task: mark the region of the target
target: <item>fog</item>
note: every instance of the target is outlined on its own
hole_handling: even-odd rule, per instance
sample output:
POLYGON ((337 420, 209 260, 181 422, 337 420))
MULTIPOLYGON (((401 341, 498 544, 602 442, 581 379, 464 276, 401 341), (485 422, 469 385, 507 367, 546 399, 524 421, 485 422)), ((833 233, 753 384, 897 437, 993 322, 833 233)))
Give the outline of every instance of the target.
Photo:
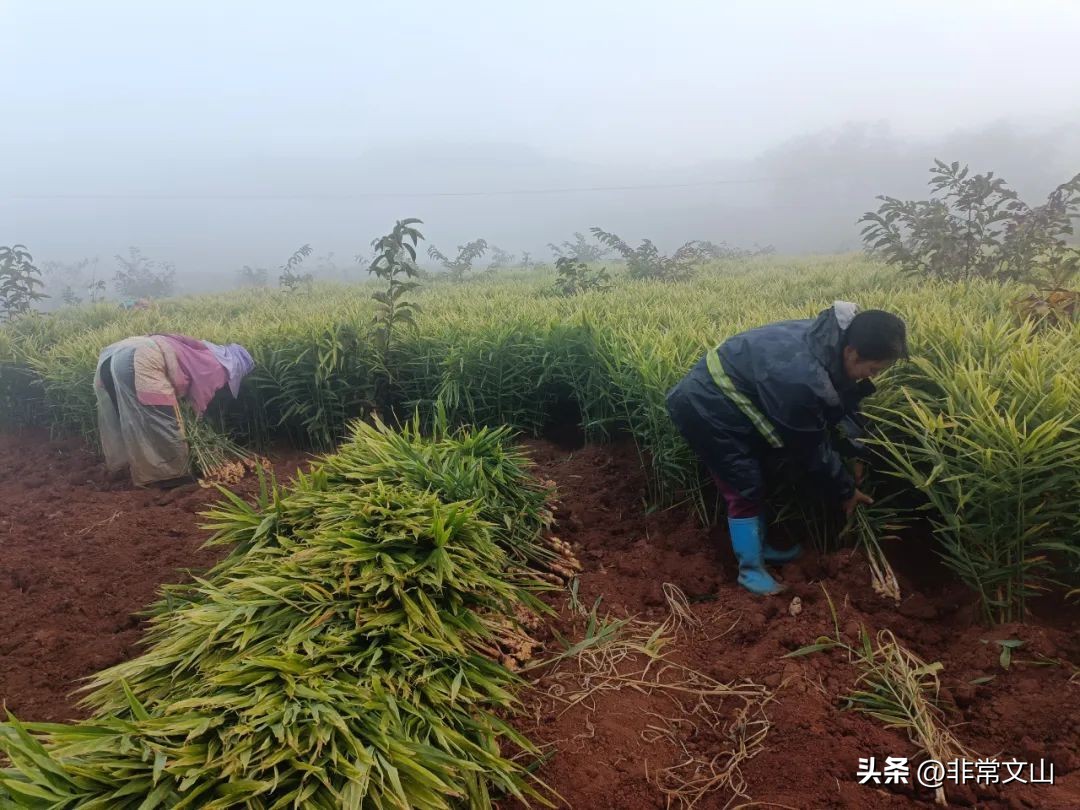
POLYGON ((428 241, 447 251, 472 238, 547 260, 547 245, 597 224, 634 242, 647 236, 667 248, 689 239, 768 244, 787 254, 858 249, 857 219, 880 195, 925 196, 927 169, 936 157, 999 173, 1026 199, 1036 201, 1080 169, 1080 103, 1075 62, 1080 3, 908 2, 902 4, 741 2, 357 3, 62 2, 9 0, 0 3, 0 84, 6 119, 0 135, 0 244, 24 243, 39 263, 99 256, 102 274, 111 275, 114 255, 135 244, 153 259, 175 262, 181 291, 229 287, 243 264, 277 269, 300 244, 343 267, 400 217, 421 217, 428 241))

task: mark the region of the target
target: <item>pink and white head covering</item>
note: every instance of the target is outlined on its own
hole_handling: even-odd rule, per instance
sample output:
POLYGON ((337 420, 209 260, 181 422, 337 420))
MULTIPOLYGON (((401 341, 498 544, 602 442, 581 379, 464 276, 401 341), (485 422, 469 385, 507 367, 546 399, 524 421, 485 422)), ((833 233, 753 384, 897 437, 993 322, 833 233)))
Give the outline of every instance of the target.
POLYGON ((235 343, 228 344, 223 346, 205 340, 202 341, 226 370, 228 385, 234 398, 238 397, 241 381, 254 367, 254 362, 251 356, 243 346, 235 343))

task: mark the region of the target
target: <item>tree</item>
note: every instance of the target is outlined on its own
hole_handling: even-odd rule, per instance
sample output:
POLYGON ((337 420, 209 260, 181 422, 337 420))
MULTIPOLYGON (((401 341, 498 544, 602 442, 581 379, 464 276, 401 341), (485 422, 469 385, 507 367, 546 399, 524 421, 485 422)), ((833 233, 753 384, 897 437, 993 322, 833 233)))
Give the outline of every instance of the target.
POLYGON ((492 259, 489 265, 489 269, 504 269, 514 265, 516 256, 496 246, 492 246, 492 259))
POLYGON ((105 299, 106 291, 106 285, 104 280, 92 277, 86 289, 91 303, 99 303, 105 299))
POLYGON ((313 280, 311 273, 300 274, 298 270, 304 259, 312 253, 312 249, 309 244, 305 244, 296 250, 282 267, 279 279, 279 286, 288 293, 295 293, 303 287, 310 287, 313 280))
POLYGON ((450 259, 442 253, 433 245, 429 247, 428 253, 429 257, 439 262, 447 272, 451 280, 455 282, 462 282, 471 270, 473 262, 483 256, 488 249, 486 241, 482 239, 477 239, 458 247, 458 254, 454 259, 450 259))
POLYGON ((167 297, 174 290, 175 266, 169 262, 157 262, 142 255, 139 247, 130 247, 127 259, 118 254, 114 257, 119 266, 114 278, 116 289, 122 295, 129 298, 154 298, 167 297))
POLYGON ((37 290, 44 285, 40 278, 42 272, 34 265, 32 256, 23 244, 16 244, 12 246, 0 246, 0 315, 7 321, 31 311, 33 303, 49 297, 37 290))
POLYGON ((91 258, 83 258, 74 262, 49 261, 42 263, 42 274, 46 282, 46 289, 53 293, 57 293, 64 304, 68 306, 76 306, 83 301, 78 291, 87 290, 89 285, 85 278, 85 272, 89 267, 91 280, 95 279, 98 257, 91 258))
POLYGON ((592 270, 584 263, 567 256, 561 256, 556 261, 557 279, 554 286, 555 293, 562 296, 570 296, 590 291, 602 291, 610 288, 609 279, 606 269, 592 270))
POLYGON ((245 264, 238 273, 240 286, 245 287, 263 288, 267 286, 268 280, 268 270, 265 268, 255 268, 245 264))
POLYGON ((601 260, 608 252, 604 246, 591 243, 582 233, 574 232, 575 242, 564 241, 561 246, 552 243, 548 244, 555 258, 566 256, 575 260, 588 263, 601 260))
POLYGON ((98 303, 104 300, 107 292, 106 283, 104 279, 98 277, 98 258, 94 257, 88 264, 89 272, 89 280, 80 279, 80 284, 85 283, 84 287, 90 303, 98 303))
POLYGON ((775 248, 770 245, 762 247, 755 244, 751 250, 728 245, 726 242, 714 243, 710 241, 698 241, 697 246, 704 258, 711 260, 736 259, 743 259, 763 255, 771 255, 775 253, 775 248))
POLYGON ((402 328, 415 328, 415 315, 420 309, 417 303, 405 300, 405 296, 418 288, 419 284, 412 280, 418 276, 416 245, 424 238, 415 226, 423 223, 418 218, 408 218, 397 222, 390 233, 372 242, 375 256, 367 271, 386 283, 386 288, 371 295, 377 304, 373 324, 372 336, 378 371, 376 386, 375 401, 385 406, 389 405, 393 383, 395 335, 402 328))
POLYGON ((1067 243, 1073 232, 1073 220, 1080 215, 1080 173, 1054 190, 1043 205, 1031 208, 993 172, 971 175, 967 166, 935 160, 930 179, 931 194, 928 200, 903 200, 883 195, 877 212, 868 212, 858 221, 865 224, 860 234, 869 253, 881 256, 887 263, 899 266, 906 273, 953 281, 980 278, 1004 281, 1026 281, 1044 289, 1063 288, 1077 273, 1080 268, 1080 251, 1067 243))
POLYGON ((692 241, 685 243, 671 256, 662 255, 656 246, 648 239, 643 240, 637 248, 632 247, 615 234, 593 227, 591 232, 601 244, 617 252, 626 261, 629 277, 636 279, 648 279, 666 281, 681 281, 692 277, 695 267, 707 259, 698 242, 692 241))
POLYGON ((83 258, 75 262, 47 261, 42 264, 43 277, 49 283, 74 295, 74 290, 85 288, 84 273, 89 268, 91 277, 96 276, 96 266, 99 260, 95 258, 83 258))

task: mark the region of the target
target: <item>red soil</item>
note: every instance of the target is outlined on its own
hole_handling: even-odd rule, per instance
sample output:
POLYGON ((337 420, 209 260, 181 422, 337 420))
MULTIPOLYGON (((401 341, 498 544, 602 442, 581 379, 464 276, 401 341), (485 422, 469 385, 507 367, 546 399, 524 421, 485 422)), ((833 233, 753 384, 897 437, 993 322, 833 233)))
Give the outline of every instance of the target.
MULTIPOLYGON (((902 808, 932 803, 932 794, 859 785, 855 777, 859 757, 914 756, 916 751, 903 732, 887 730, 876 720, 842 709, 837 696, 853 683, 855 671, 839 651, 783 660, 782 655, 833 631, 821 582, 837 604, 841 629, 850 636, 863 624, 875 631, 884 627, 925 660, 943 662, 944 698, 959 741, 985 758, 1053 761, 1057 785, 949 788, 950 804, 983 807, 1080 808, 1080 678, 1069 665, 1032 666, 1034 655, 1080 663, 1074 614, 989 630, 979 625, 964 589, 933 583, 925 558, 909 553, 897 562, 905 597, 899 610, 872 592, 865 561, 850 552, 807 558, 783 570, 791 591, 782 598, 756 599, 736 585, 734 563, 722 532, 704 530, 683 510, 648 513, 644 505, 644 479, 632 445, 591 446, 571 453, 548 442, 528 442, 542 475, 557 481, 561 495, 557 533, 576 547, 584 567, 578 597, 587 609, 602 595, 600 612, 660 622, 669 614, 661 585, 672 582, 690 596, 699 628, 685 628, 665 651, 671 659, 724 683, 762 685, 775 695, 762 710, 769 724, 761 752, 741 764, 744 798, 723 787, 703 797, 696 807, 750 806, 902 808), (1008 672, 1000 668, 993 639, 1023 639, 1008 672), (794 617, 787 610, 791 596, 800 596, 804 610, 794 617), (976 688, 968 681, 991 674, 995 679, 976 688)), ((44 435, 0 436, 0 701, 23 720, 77 719, 81 714, 70 694, 85 676, 139 653, 140 621, 131 614, 153 601, 159 583, 182 581, 186 569, 206 568, 222 552, 203 549, 198 514, 216 495, 192 485, 165 492, 104 484, 99 463, 77 440, 50 442, 44 435)), ((516 725, 541 745, 557 743, 538 775, 575 808, 664 808, 667 802, 654 782, 660 769, 731 747, 728 738, 705 729, 693 700, 681 699, 681 708, 663 691, 610 690, 567 711, 547 690, 568 684, 549 672, 524 699, 529 712, 516 725), (648 727, 667 727, 677 716, 694 719, 699 729, 661 737, 648 727)), ((580 638, 582 623, 559 597, 554 628, 572 640, 580 638)), ((744 702, 728 698, 711 704, 726 727, 744 702)), ((300 454, 278 454, 274 466, 285 476, 301 462, 300 454)), ((618 668, 625 675, 634 670, 629 659, 618 668)), ((670 683, 679 672, 667 671, 660 678, 670 683)))
MULTIPOLYGON (((1075 633, 1075 614, 991 629, 979 625, 973 603, 963 588, 943 584, 925 550, 898 556, 897 567, 904 595, 899 608, 872 591, 866 561, 848 550, 819 558, 812 554, 781 572, 790 589, 784 596, 762 599, 737 586, 735 562, 723 531, 705 529, 684 510, 648 513, 644 507, 645 482, 635 450, 627 444, 589 446, 571 454, 543 441, 529 443, 542 475, 558 482, 562 500, 556 532, 575 547, 584 567, 578 598, 588 609, 602 595, 601 613, 661 622, 669 613, 661 584, 672 583, 689 595, 701 629, 682 632, 668 651, 670 658, 726 683, 755 682, 776 691, 764 710, 770 724, 762 752, 741 765, 745 797, 724 789, 704 797, 696 807, 752 806, 897 808, 934 803, 931 792, 860 785, 855 777, 859 757, 916 756, 916 750, 904 732, 886 729, 876 720, 842 708, 838 697, 855 682, 855 670, 840 650, 783 660, 785 654, 835 631, 821 583, 837 605, 840 629, 853 640, 863 624, 873 633, 885 627, 926 662, 942 661, 943 698, 959 741, 981 757, 1055 763, 1055 786, 945 787, 951 805, 986 807, 1080 808, 1080 671, 1068 665, 1036 666, 1022 662, 1038 655, 1080 664, 1080 642, 1075 633), (982 640, 1023 639, 1007 672, 998 664, 999 647, 982 640), (787 607, 795 594, 802 600, 802 612, 792 617, 787 607), (975 687, 968 681, 993 674, 994 680, 975 687)), ((649 728, 678 713, 669 697, 624 689, 600 695, 592 706, 568 709, 556 700, 529 698, 536 716, 517 725, 538 743, 557 743, 557 751, 538 774, 575 808, 672 808, 648 776, 689 758, 686 752, 656 740, 649 728)), ((551 601, 561 611, 557 628, 566 637, 582 630, 562 598, 551 601)), ((690 756, 731 747, 723 740, 695 740, 686 725, 690 756)), ((743 702, 728 698, 721 708, 731 719, 743 702)), ((543 677, 537 685, 540 696, 558 681, 543 677)))
MULTIPOLYGON (((214 564, 228 549, 200 549, 208 534, 198 528, 200 511, 221 497, 217 491, 190 484, 167 490, 133 488, 129 482, 108 483, 103 466, 79 439, 51 441, 45 432, 0 436, 0 701, 21 720, 60 721, 81 716, 72 693, 86 676, 138 654, 141 623, 137 613, 154 601, 160 584, 185 581, 185 569, 202 570, 214 564)), ((275 467, 280 478, 291 476, 303 457, 295 452, 276 455, 275 467)), ((249 479, 241 489, 254 490, 256 481, 249 479)))

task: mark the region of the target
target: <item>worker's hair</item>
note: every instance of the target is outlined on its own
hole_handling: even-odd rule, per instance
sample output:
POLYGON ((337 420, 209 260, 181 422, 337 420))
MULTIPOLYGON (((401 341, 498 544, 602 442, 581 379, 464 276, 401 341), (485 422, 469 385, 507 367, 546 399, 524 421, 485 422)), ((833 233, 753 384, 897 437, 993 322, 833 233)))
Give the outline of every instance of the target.
POLYGON ((905 322, 894 314, 881 310, 865 310, 855 315, 846 331, 844 345, 853 347, 861 359, 873 361, 893 361, 908 357, 906 330, 905 322))

